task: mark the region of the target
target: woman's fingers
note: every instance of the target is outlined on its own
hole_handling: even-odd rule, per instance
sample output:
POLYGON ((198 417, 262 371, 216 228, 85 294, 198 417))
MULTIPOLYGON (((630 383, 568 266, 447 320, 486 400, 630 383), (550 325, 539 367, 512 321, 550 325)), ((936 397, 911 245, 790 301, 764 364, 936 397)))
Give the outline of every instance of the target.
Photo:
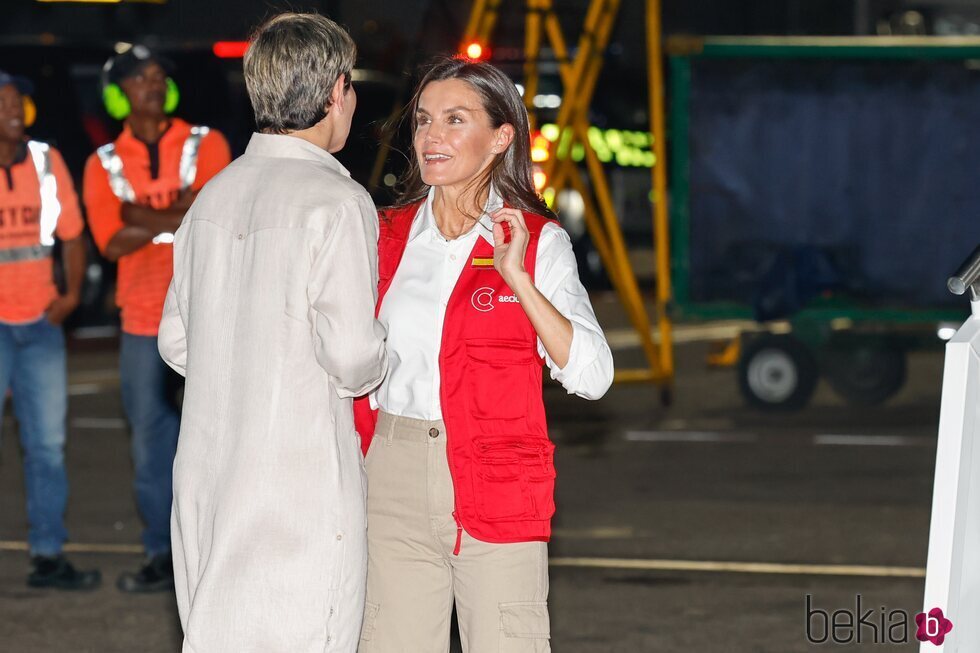
POLYGON ((512 210, 517 222, 524 231, 527 231, 527 229, 524 217, 523 212, 518 210, 512 210))
POLYGON ((506 236, 504 228, 502 222, 495 221, 495 223, 493 226, 493 233, 494 243, 495 247, 500 247, 504 245, 506 240, 506 236))
POLYGON ((521 224, 523 224, 523 217, 518 209, 502 208, 492 213, 490 217, 494 222, 507 221, 517 221, 521 224))
POLYGON ((495 223, 507 223, 510 228, 512 237, 514 236, 515 232, 522 232, 527 233, 527 229, 522 212, 516 209, 502 208, 491 214, 491 220, 495 223))

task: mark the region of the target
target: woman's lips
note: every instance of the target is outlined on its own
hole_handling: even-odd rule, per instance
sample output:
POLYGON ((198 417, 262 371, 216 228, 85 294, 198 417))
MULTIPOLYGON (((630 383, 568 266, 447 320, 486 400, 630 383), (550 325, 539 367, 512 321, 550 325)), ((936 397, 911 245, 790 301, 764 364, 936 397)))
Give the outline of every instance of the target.
POLYGON ((423 153, 423 163, 426 165, 436 165, 448 162, 453 157, 440 153, 423 153))

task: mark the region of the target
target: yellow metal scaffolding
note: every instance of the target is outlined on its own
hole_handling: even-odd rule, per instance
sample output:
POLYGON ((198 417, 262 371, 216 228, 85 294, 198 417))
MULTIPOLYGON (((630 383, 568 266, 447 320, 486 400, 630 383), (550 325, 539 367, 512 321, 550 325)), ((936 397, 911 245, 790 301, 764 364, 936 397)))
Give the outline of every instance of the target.
MULTIPOLYGON (((638 334, 649 367, 638 369, 618 369, 616 381, 646 381, 658 383, 668 396, 673 377, 672 325, 667 310, 671 295, 668 240, 664 92, 660 14, 660 0, 646 0, 646 21, 651 126, 656 160, 652 170, 654 238, 656 269, 655 314, 659 337, 655 342, 651 322, 631 265, 603 165, 589 142, 588 111, 620 6, 620 0, 591 0, 573 60, 570 54, 551 0, 523 0, 526 8, 525 35, 524 100, 534 127, 536 123, 533 99, 537 93, 539 76, 538 65, 543 36, 549 42, 557 60, 564 93, 556 124, 560 135, 553 141, 545 169, 549 187, 557 193, 566 188, 576 189, 583 199, 588 232, 632 325, 638 334), (570 156, 558 159, 558 146, 566 142, 570 145, 577 143, 583 148, 586 164, 584 174, 570 156)), ((488 48, 503 0, 474 0, 461 51, 474 42, 488 48)))

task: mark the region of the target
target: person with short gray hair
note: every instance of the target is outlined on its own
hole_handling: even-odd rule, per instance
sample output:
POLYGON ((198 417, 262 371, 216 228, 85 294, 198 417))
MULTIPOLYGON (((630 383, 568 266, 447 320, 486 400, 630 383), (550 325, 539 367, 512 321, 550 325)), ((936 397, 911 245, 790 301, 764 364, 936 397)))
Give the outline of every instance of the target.
POLYGON ((164 361, 187 378, 175 470, 172 533, 177 602, 184 633, 183 651, 215 653, 249 651, 356 652, 364 605, 366 566, 365 474, 353 424, 352 399, 373 389, 386 373, 385 332, 373 314, 377 290, 377 213, 369 195, 331 154, 344 148, 357 98, 350 83, 355 47, 343 28, 316 13, 278 15, 257 30, 245 60, 245 76, 260 132, 253 135, 246 152, 203 188, 174 237, 174 272, 160 329, 159 348, 164 361))
POLYGON ((333 82, 343 76, 346 88, 350 86, 357 48, 349 35, 330 20, 316 14, 282 14, 267 22, 256 35, 244 57, 244 66, 247 88, 254 110, 258 130, 263 133, 282 134, 311 127, 323 119, 330 108, 333 82))

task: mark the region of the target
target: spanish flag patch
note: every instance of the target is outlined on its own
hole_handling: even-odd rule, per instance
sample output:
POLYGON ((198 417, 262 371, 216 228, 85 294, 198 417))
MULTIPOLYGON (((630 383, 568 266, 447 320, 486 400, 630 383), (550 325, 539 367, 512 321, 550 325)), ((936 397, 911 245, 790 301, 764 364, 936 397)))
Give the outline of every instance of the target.
POLYGON ((471 267, 478 268, 493 268, 493 258, 479 257, 474 257, 471 261, 471 267))

